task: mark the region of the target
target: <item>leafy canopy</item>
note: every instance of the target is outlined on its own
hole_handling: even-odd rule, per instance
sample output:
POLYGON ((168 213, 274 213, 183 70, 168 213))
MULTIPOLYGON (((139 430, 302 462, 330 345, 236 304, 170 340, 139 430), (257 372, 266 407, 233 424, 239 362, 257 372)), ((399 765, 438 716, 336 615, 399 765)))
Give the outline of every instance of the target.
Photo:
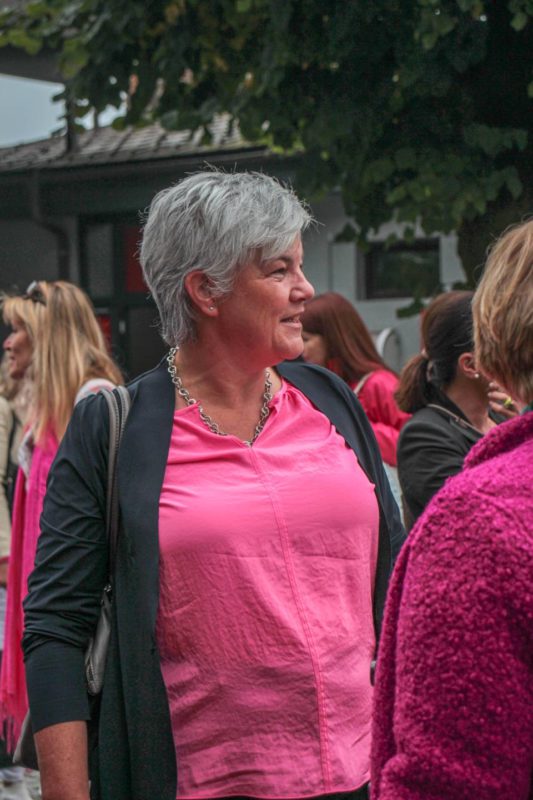
POLYGON ((529 123, 533 90, 531 21, 533 0, 301 0, 121 0, 32 0, 21 10, 4 11, 0 16, 0 41, 35 53, 45 46, 57 52, 68 96, 74 100, 79 114, 127 102, 127 113, 116 125, 160 120, 167 128, 206 130, 214 115, 224 113, 238 120, 244 138, 264 143, 281 152, 298 154, 298 184, 313 196, 340 186, 347 212, 356 220, 360 237, 393 217, 406 224, 406 237, 412 236, 418 219, 427 233, 456 230, 466 235, 476 221, 483 223, 501 208, 527 205, 533 160, 529 123))

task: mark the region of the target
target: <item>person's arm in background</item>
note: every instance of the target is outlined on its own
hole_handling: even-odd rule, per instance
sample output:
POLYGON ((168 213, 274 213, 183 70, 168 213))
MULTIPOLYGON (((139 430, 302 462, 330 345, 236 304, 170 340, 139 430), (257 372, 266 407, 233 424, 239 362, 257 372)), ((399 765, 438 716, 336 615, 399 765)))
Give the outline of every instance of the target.
POLYGON ((483 492, 457 489, 437 497, 424 519, 411 534, 400 556, 391 584, 380 645, 375 688, 371 779, 373 800, 493 800, 529 798, 533 747, 533 724, 531 642, 531 553, 517 537, 513 539, 495 501, 483 492))
POLYGON ((93 396, 76 407, 50 473, 42 517, 35 566, 29 581, 29 594, 24 602, 25 628, 23 640, 29 701, 39 758, 44 800, 88 800, 86 722, 90 717, 84 670, 84 652, 97 622, 102 590, 107 580, 108 549, 105 528, 105 488, 107 467, 108 425, 107 405, 103 397, 93 396))
POLYGON ((398 386, 398 378, 392 373, 386 370, 376 370, 366 381, 357 395, 368 417, 379 445, 381 454, 384 462, 392 466, 397 466, 397 444, 400 431, 410 416, 399 409, 394 398, 394 393, 398 386))
POLYGON ((4 397, 0 397, 0 586, 6 587, 7 582, 8 560, 10 548, 11 524, 8 503, 5 490, 5 481, 7 473, 9 458, 9 447, 11 430, 14 423, 13 413, 8 402, 4 397))

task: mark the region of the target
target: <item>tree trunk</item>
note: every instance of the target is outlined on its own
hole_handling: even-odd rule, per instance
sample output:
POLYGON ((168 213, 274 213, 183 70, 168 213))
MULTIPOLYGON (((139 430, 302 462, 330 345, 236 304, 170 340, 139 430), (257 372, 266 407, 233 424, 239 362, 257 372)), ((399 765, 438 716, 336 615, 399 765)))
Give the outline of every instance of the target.
POLYGON ((504 206, 490 208, 486 214, 469 221, 464 221, 458 231, 458 252, 465 273, 467 285, 474 289, 481 276, 488 249, 508 227, 519 223, 531 214, 533 206, 531 194, 526 191, 519 199, 504 206))

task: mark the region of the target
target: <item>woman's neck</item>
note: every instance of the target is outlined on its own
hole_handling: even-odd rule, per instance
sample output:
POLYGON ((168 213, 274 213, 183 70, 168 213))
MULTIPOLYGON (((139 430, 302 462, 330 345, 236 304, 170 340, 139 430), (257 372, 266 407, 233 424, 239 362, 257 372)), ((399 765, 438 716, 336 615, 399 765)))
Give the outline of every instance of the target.
POLYGON ((486 394, 481 383, 472 385, 472 381, 468 384, 462 381, 454 381, 443 390, 445 394, 463 413, 469 422, 478 430, 484 434, 496 424, 489 416, 489 408, 486 394))
MULTIPOLYGON (((266 368, 259 366, 255 368, 251 365, 240 363, 220 353, 216 353, 211 349, 199 347, 195 344, 184 344, 178 351, 175 361, 178 373, 189 392, 201 402, 215 401, 217 405, 240 406, 264 388, 266 368)), ((274 393, 281 387, 281 381, 273 369, 269 368, 274 393)))
POLYGON ((232 434, 249 443, 255 439, 259 422, 268 418, 267 402, 281 387, 281 378, 272 368, 268 369, 260 365, 255 368, 225 356, 220 350, 199 347, 195 345, 185 345, 178 352, 174 361, 181 385, 189 395, 184 397, 183 392, 176 390, 176 409, 183 409, 192 398, 202 406, 201 417, 210 428, 213 423, 226 434, 232 434), (202 413, 209 418, 207 423, 202 413))

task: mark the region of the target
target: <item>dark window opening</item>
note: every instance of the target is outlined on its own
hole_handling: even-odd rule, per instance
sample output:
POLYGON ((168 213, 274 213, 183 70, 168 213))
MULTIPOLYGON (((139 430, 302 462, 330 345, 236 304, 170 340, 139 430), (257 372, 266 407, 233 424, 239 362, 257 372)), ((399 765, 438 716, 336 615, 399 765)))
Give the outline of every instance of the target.
POLYGON ((429 239, 408 243, 401 243, 386 247, 384 243, 373 243, 365 258, 365 293, 367 299, 409 298, 414 296, 427 297, 435 293, 440 284, 439 239, 429 239))
POLYGON ((156 365, 165 351, 165 346, 159 335, 157 326, 158 318, 157 310, 144 281, 138 255, 141 233, 139 225, 131 218, 92 218, 84 218, 80 229, 82 262, 82 286, 91 298, 112 353, 126 373, 128 378, 132 378, 156 365))

